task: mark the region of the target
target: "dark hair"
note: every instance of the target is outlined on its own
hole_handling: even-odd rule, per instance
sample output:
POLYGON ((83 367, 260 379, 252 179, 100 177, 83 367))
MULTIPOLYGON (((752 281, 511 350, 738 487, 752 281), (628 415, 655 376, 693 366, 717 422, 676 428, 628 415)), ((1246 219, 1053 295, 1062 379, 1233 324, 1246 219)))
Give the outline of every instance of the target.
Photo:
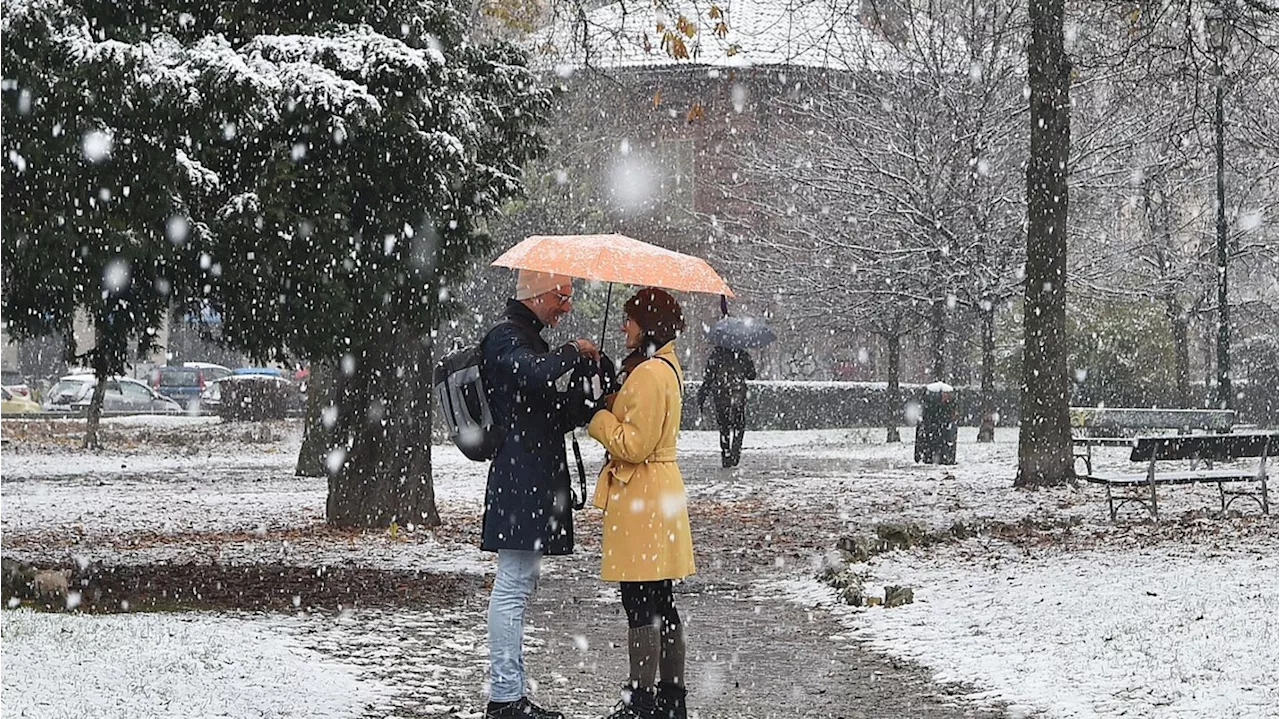
POLYGON ((651 287, 640 290, 624 304, 624 313, 638 324, 643 332, 642 347, 652 346, 656 349, 674 340, 685 328, 685 322, 680 305, 670 294, 660 289, 651 287))

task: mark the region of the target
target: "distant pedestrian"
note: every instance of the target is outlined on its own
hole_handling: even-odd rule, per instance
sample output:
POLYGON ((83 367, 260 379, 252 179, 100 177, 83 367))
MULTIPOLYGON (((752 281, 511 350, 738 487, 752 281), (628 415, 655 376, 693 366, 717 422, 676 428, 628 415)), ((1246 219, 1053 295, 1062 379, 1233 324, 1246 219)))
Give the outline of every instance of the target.
POLYGON ((716 346, 707 359, 703 382, 699 390, 697 399, 700 411, 709 395, 713 400, 720 437, 722 466, 726 468, 738 466, 746 425, 747 381, 756 379, 756 369, 748 352, 744 349, 732 349, 716 346))
POLYGON ((505 437, 489 469, 482 530, 482 550, 497 552, 497 568, 488 609, 490 699, 485 712, 485 719, 564 719, 563 714, 538 707, 526 697, 523 651, 524 612, 539 580, 542 555, 571 554, 574 545, 571 488, 563 435, 574 428, 571 409, 555 382, 583 359, 599 361, 599 351, 590 340, 581 338, 552 350, 540 334, 545 327, 554 327, 572 308, 572 286, 570 277, 520 270, 514 299, 508 301, 505 320, 492 330, 482 344, 482 376, 496 424, 505 429, 505 437))
POLYGON ((623 327, 627 348, 638 351, 619 392, 606 398, 606 408, 596 412, 589 425, 589 434, 603 444, 609 456, 597 482, 592 504, 604 511, 601 579, 620 583, 621 597, 628 621, 629 678, 623 690, 623 698, 608 719, 685 719, 685 638, 673 595, 672 582, 694 574, 695 568, 685 489, 677 461, 676 444, 682 409, 682 372, 675 352, 675 341, 685 324, 679 304, 665 291, 647 287, 625 302, 623 327))

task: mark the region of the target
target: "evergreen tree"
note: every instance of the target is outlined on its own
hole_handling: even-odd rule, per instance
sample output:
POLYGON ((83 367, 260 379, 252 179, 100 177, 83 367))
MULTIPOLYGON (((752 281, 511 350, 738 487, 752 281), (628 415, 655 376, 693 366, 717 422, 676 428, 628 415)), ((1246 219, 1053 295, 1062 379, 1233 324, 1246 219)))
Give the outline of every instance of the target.
MULTIPOLYGON (((116 218, 120 233, 138 235, 143 227, 183 229, 182 243, 150 235, 157 258, 141 267, 159 267, 151 286, 170 289, 143 318, 156 327, 170 299, 191 314, 220 317, 219 338, 259 359, 296 358, 337 367, 335 407, 323 409, 331 434, 329 521, 352 526, 438 523, 430 478, 430 372, 433 328, 458 305, 447 298, 475 255, 489 248, 481 218, 520 192, 519 169, 542 149, 537 131, 550 95, 536 84, 522 53, 507 45, 474 46, 468 39, 464 9, 446 2, 348 3, 317 9, 305 4, 88 3, 79 10, 58 11, 53 5, 23 5, 32 20, 22 34, 46 38, 49 49, 28 52, 30 69, 4 97, 18 109, 22 89, 41 77, 69 85, 62 93, 72 99, 86 92, 70 83, 88 83, 99 97, 137 97, 101 122, 118 134, 157 126, 167 133, 145 138, 148 150, 116 174, 149 182, 149 212, 116 218), (106 78, 50 61, 51 56, 83 57, 82 44, 140 59, 132 76, 119 77, 116 95, 99 91, 106 78)), ((23 277, 6 276, 6 309, 11 313, 10 287, 31 298, 28 315, 43 317, 36 274, 49 265, 7 254, 6 267, 21 266, 23 277)), ((44 223, 26 232, 49 258, 65 256, 67 249, 46 245, 44 225, 57 225, 32 198, 14 222, 44 223)), ((42 157, 49 145, 46 127, 79 110, 70 98, 30 131, 26 156, 42 157)), ((38 188, 21 187, 28 199, 40 193, 75 203, 74 183, 64 173, 38 188)), ((61 292, 66 283, 50 291, 67 317, 93 299, 61 292)), ((31 321, 29 336, 63 329, 31 321)), ((133 285, 150 280, 133 256, 133 285)), ((127 328, 104 324, 113 343, 127 328)), ((5 25, 6 62, 15 25, 5 25)))
POLYGON ((3 179, 3 308, 9 331, 17 341, 53 335, 66 338, 65 360, 91 367, 99 380, 90 407, 85 446, 97 447, 97 426, 107 378, 123 372, 132 352, 151 351, 181 277, 194 269, 192 236, 203 231, 190 223, 185 200, 206 177, 184 151, 176 111, 185 93, 185 84, 166 67, 170 47, 164 44, 121 45, 97 37, 80 13, 57 3, 5 3, 3 33, 5 131, 2 145, 8 164, 3 179), (92 347, 77 353, 73 328, 78 311, 83 313, 95 333, 92 347))

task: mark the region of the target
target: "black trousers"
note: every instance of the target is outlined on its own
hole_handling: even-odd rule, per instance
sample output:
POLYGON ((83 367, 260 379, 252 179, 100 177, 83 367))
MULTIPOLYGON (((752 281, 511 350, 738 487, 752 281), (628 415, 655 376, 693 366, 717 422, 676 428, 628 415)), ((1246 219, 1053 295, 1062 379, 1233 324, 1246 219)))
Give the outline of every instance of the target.
POLYGON ((730 398, 715 403, 717 423, 719 429, 722 460, 722 466, 727 467, 735 466, 739 463, 746 422, 746 399, 730 398))
POLYGON ((680 625, 680 618, 674 605, 672 580, 664 580, 641 582, 620 582, 622 602, 628 618, 629 627, 636 628, 655 626, 665 631, 680 625))

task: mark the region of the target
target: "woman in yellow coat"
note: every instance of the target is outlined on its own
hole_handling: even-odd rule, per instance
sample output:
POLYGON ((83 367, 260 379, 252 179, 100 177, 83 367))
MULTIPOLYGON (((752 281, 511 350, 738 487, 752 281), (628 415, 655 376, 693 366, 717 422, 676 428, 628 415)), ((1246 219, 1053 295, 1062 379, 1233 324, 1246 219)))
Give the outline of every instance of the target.
POLYGON ((645 288, 624 304, 626 345, 633 353, 623 367, 630 368, 619 392, 591 420, 588 432, 608 450, 609 458, 598 479, 593 504, 604 511, 601 579, 620 582, 623 607, 627 612, 630 679, 623 691, 623 700, 609 719, 682 719, 686 716, 684 679, 685 639, 672 594, 672 581, 695 573, 691 535, 683 481, 676 459, 676 440, 680 423, 682 372, 675 351, 675 339, 685 326, 680 306, 671 295, 657 288, 645 288))

